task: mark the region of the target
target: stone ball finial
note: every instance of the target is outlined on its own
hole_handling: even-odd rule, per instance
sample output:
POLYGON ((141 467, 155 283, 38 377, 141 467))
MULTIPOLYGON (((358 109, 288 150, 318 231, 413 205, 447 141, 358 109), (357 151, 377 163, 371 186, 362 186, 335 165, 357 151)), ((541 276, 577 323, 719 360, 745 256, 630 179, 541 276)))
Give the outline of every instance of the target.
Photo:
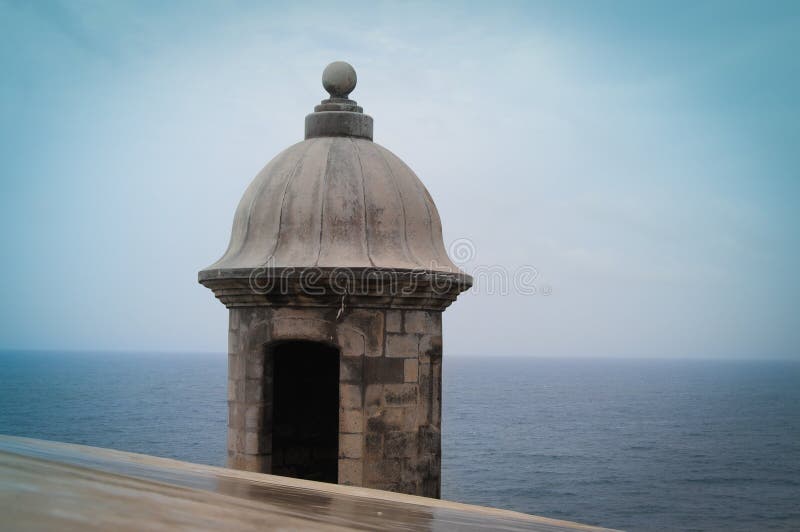
POLYGON ((329 64, 324 70, 322 76, 322 83, 325 90, 330 94, 331 98, 342 98, 347 99, 349 95, 355 88, 357 81, 356 73, 353 67, 348 63, 341 61, 337 61, 329 64))

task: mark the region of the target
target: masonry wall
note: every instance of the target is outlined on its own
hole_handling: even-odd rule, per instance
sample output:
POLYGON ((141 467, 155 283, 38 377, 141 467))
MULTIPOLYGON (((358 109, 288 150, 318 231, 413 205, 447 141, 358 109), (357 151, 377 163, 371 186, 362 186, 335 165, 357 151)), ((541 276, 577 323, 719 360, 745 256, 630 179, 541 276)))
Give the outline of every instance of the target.
POLYGON ((348 309, 337 319, 338 308, 230 308, 228 401, 229 406, 228 461, 229 467, 269 473, 273 471, 271 442, 273 381, 270 348, 276 341, 301 340, 325 343, 340 350, 339 381, 339 440, 338 483, 433 497, 440 496, 441 445, 441 311, 389 309, 348 309))

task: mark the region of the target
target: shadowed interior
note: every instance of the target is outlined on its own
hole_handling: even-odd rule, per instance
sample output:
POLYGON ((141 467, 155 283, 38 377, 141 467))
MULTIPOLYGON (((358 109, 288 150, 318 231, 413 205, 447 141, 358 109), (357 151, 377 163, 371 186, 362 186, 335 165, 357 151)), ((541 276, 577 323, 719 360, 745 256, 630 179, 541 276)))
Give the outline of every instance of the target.
POLYGON ((274 380, 272 450, 272 474, 335 483, 338 479, 339 354, 338 349, 320 343, 304 341, 293 341, 276 345, 272 349, 274 380))

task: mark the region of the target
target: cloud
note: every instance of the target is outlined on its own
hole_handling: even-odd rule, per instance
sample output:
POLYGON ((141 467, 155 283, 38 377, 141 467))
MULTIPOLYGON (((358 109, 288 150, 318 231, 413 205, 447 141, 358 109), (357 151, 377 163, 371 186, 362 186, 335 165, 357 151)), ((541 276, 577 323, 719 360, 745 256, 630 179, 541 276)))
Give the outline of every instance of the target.
MULTIPOLYGON (((677 12, 672 19, 629 6, 619 8, 630 24, 607 15, 574 12, 574 8, 506 4, 495 10, 465 10, 454 4, 363 4, 345 12, 327 7, 252 5, 235 10, 177 4, 157 11, 138 4, 63 5, 54 11, 5 7, 7 36, 17 54, 4 53, 2 90, 6 165, 2 179, 3 243, 11 257, 2 282, 0 345, 17 347, 225 350, 225 310, 195 279, 196 271, 216 259, 225 248, 235 205, 248 182, 273 155, 302 137, 303 118, 323 96, 318 77, 327 61, 346 58, 358 68, 359 85, 353 95, 375 119, 376 140, 405 159, 428 186, 442 214, 446 241, 470 237, 482 265, 534 266, 553 291, 551 297, 466 295, 446 312, 447 353, 674 356, 798 356, 799 336, 787 323, 797 309, 797 217, 791 198, 797 196, 796 157, 780 140, 797 114, 791 94, 772 93, 769 110, 783 109, 787 116, 774 126, 752 118, 759 107, 745 107, 739 90, 711 100, 722 85, 753 86, 765 73, 780 80, 774 55, 791 39, 779 32, 770 47, 762 32, 747 31, 747 18, 704 38, 704 24, 685 26, 689 13, 677 12)), ((786 27, 763 19, 760 27, 786 27)))

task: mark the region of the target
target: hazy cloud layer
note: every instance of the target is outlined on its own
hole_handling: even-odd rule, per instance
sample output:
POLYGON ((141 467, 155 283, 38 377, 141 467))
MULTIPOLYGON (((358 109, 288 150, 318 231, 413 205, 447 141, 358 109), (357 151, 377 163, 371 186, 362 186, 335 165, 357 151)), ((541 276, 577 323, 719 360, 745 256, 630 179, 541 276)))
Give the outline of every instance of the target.
POLYGON ((798 309, 800 146, 800 60, 800 11, 795 3, 780 4, 592 2, 478 4, 382 3, 280 5, 203 3, 0 3, 0 154, 3 160, 0 199, 4 261, 0 283, 0 347, 225 351, 227 310, 196 282, 196 271, 216 260, 225 249, 236 204, 249 181, 278 151, 303 138, 303 118, 324 95, 318 78, 326 63, 341 58, 356 66, 360 82, 353 96, 375 119, 375 140, 398 154, 421 176, 439 206, 447 242, 469 238, 477 254, 464 268, 534 266, 549 295, 466 294, 445 313, 445 353, 582 356, 799 357, 798 309))

